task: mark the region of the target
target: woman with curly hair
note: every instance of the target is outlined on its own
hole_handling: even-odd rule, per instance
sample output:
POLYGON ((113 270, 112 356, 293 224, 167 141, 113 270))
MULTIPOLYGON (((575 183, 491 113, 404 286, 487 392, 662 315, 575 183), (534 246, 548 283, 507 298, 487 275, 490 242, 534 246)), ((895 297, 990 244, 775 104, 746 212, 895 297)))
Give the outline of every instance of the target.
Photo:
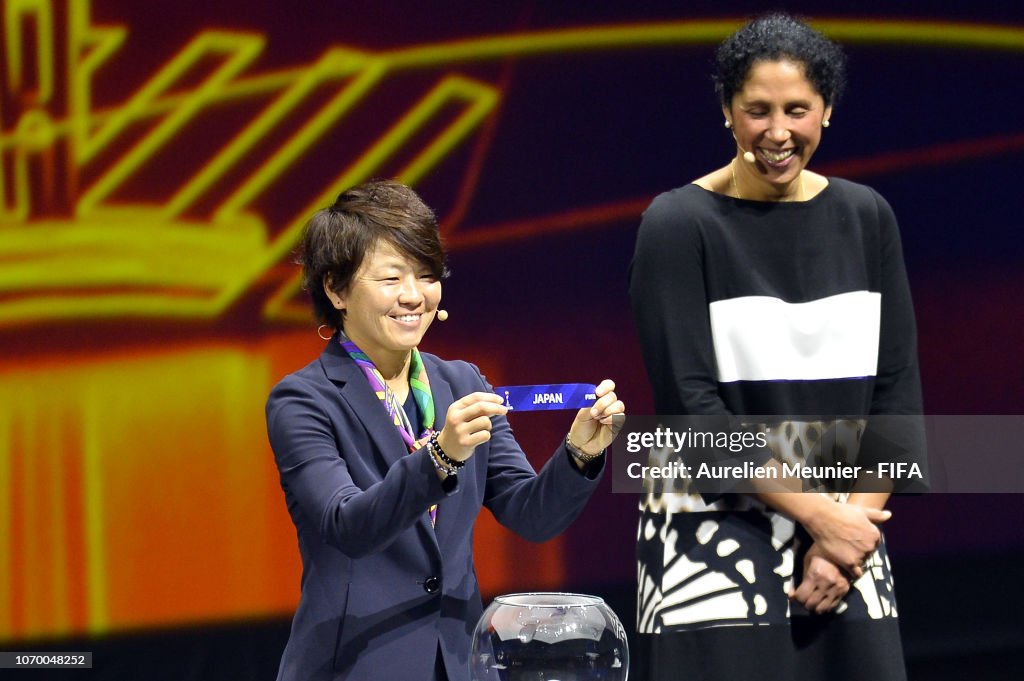
MULTIPOLYGON (((786 459, 819 446, 827 421, 787 416, 921 414, 914 316, 895 217, 888 203, 870 187, 812 172, 808 167, 846 80, 842 49, 804 23, 782 13, 756 18, 727 39, 718 49, 716 83, 725 125, 735 140, 734 156, 727 164, 682 187, 658 196, 643 214, 630 275, 630 295, 657 412, 666 415, 776 415, 771 432, 787 434, 769 441, 774 458, 786 459)), ((787 493, 765 489, 715 495, 678 493, 650 494, 644 498, 638 538, 640 671, 652 680, 771 679, 905 679, 893 584, 879 524, 888 518, 886 487, 853 488, 844 492, 787 493)))

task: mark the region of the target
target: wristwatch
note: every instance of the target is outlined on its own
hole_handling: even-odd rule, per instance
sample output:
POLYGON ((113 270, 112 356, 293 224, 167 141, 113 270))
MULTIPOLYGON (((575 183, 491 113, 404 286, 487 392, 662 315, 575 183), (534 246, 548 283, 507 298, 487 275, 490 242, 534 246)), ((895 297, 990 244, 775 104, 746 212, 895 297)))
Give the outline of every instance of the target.
POLYGON ((588 454, 575 445, 571 440, 571 439, 568 433, 565 438, 565 445, 570 454, 579 461, 585 464, 589 464, 604 455, 606 450, 604 449, 595 454, 588 454))

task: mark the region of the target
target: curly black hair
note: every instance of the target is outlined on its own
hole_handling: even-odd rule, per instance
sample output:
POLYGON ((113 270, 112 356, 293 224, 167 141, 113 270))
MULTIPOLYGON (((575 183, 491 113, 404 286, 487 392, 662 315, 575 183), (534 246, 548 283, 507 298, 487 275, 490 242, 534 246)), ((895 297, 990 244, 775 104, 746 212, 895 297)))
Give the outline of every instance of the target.
POLYGON ((715 88, 723 106, 729 107, 736 92, 742 89, 752 67, 756 62, 787 60, 802 65, 806 77, 816 92, 822 96, 826 106, 835 104, 846 84, 846 56, 840 47, 802 21, 784 13, 772 13, 754 19, 727 38, 719 47, 716 54, 715 88))

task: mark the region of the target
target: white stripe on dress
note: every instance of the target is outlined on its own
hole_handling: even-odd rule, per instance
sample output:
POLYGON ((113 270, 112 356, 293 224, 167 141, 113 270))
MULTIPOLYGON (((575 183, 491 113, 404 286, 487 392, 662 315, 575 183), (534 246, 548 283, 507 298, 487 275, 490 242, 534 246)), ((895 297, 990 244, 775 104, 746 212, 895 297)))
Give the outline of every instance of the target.
POLYGON ((874 376, 877 370, 881 304, 881 293, 865 291, 854 291, 803 303, 789 303, 775 297, 751 296, 715 301, 709 305, 711 328, 718 369, 718 380, 722 382, 780 380, 819 380, 874 376))

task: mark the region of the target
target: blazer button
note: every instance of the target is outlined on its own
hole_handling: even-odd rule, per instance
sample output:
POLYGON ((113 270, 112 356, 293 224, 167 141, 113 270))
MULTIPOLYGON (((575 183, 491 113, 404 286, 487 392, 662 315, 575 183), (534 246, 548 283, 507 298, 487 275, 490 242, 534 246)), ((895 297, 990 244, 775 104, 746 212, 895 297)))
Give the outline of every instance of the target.
POLYGON ((423 587, 426 592, 430 594, 433 594, 438 592, 440 588, 440 578, 436 576, 429 576, 423 583, 423 587))

